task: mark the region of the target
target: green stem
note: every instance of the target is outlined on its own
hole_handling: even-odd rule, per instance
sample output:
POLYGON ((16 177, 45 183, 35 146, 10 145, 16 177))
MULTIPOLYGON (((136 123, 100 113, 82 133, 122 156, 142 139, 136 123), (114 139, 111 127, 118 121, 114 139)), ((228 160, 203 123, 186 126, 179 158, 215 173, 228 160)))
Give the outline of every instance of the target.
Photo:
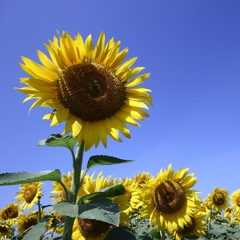
POLYGON ((37 204, 38 206, 38 222, 40 223, 41 222, 42 214, 41 210, 41 206, 40 202, 41 196, 40 197, 39 195, 37 204))
POLYGON ((165 231, 163 229, 161 232, 160 230, 161 236, 161 240, 165 240, 165 231))
MULTIPOLYGON (((71 202, 76 203, 78 191, 81 186, 80 179, 82 164, 84 148, 84 141, 82 141, 80 145, 77 148, 76 157, 73 157, 73 176, 72 180, 71 187, 68 200, 71 202)), ((64 232, 62 238, 62 240, 71 240, 72 232, 72 227, 75 219, 67 216, 65 218, 64 228, 64 232)))

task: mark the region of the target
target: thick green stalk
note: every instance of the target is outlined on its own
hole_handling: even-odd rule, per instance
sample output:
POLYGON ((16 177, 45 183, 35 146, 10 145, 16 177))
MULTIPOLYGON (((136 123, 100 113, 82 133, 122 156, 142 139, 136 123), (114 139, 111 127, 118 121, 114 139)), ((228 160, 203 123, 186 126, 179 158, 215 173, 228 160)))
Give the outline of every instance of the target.
MULTIPOLYGON (((77 148, 76 157, 73 156, 73 177, 71 185, 71 187, 69 195, 68 200, 74 203, 75 205, 77 197, 77 195, 80 187, 80 178, 82 165, 84 148, 84 141, 82 141, 80 145, 77 148)), ((65 221, 64 228, 64 232, 62 238, 62 240, 71 240, 72 231, 72 227, 74 222, 74 218, 73 218, 66 216, 65 221)))

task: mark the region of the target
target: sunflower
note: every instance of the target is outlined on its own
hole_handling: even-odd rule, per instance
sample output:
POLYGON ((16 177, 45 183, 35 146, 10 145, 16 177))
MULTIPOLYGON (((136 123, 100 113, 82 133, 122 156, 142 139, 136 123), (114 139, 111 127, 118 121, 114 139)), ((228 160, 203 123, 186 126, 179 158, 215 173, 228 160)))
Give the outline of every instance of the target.
POLYGON ((230 199, 231 197, 231 202, 234 209, 234 212, 238 215, 240 215, 240 189, 236 190, 236 191, 232 193, 230 199))
POLYGON ((142 186, 145 182, 151 180, 149 179, 153 179, 153 176, 148 172, 144 172, 146 171, 140 173, 140 171, 136 176, 135 174, 133 180, 137 183, 138 187, 142 187, 142 186))
POLYGON ((49 209, 50 216, 48 221, 46 225, 47 232, 51 233, 54 232, 58 234, 62 234, 64 229, 63 224, 65 221, 65 216, 60 214, 57 212, 53 212, 52 209, 49 209))
POLYGON ((129 178, 124 178, 126 179, 121 179, 120 178, 119 183, 123 185, 126 191, 126 193, 125 195, 128 199, 130 205, 128 211, 130 212, 134 211, 137 207, 137 205, 139 201, 140 195, 138 189, 138 184, 136 182, 129 178))
POLYGON ((174 230, 172 234, 175 240, 179 240, 183 239, 184 236, 195 235, 199 237, 202 237, 207 234, 205 233, 207 229, 205 218, 205 215, 200 213, 195 213, 194 216, 191 217, 192 223, 189 224, 184 226, 183 228, 179 228, 178 230, 174 230))
POLYGON ((204 201, 200 203, 199 210, 199 212, 205 215, 205 216, 209 216, 210 214, 210 210, 208 204, 208 199, 205 199, 204 201))
POLYGON ((40 197, 43 196, 41 190, 43 183, 39 182, 35 182, 33 183, 21 184, 20 190, 22 191, 15 193, 18 194, 18 196, 14 197, 18 199, 16 202, 18 205, 19 203, 19 207, 24 210, 27 209, 31 209, 36 202, 37 204, 39 196, 40 197))
POLYGON ((10 225, 12 224, 8 221, 3 221, 5 222, 0 221, 0 239, 3 239, 11 237, 13 234, 13 226, 10 225))
POLYGON ((37 224, 38 222, 38 213, 37 211, 34 211, 30 212, 26 214, 19 216, 18 222, 17 224, 18 228, 18 232, 21 234, 28 231, 30 227, 31 227, 37 224))
MULTIPOLYGON (((76 218, 74 222, 73 229, 72 239, 75 240, 103 240, 111 229, 115 227, 115 226, 98 220, 88 219, 76 218)), ((100 171, 95 180, 94 173, 86 179, 86 183, 83 188, 86 194, 90 194, 100 190, 104 188, 110 187, 116 185, 116 179, 111 180, 111 176, 104 177, 100 171)), ((129 199, 124 195, 120 196, 109 199, 113 202, 117 204, 120 211, 120 225, 126 225, 127 222, 129 222, 129 218, 127 214, 128 210, 130 206, 129 203, 129 199)))
POLYGON ((5 208, 0 211, 0 219, 3 220, 7 220, 11 223, 13 224, 17 219, 20 214, 21 214, 21 210, 16 203, 12 203, 8 204, 5 208))
POLYGON ((214 210, 221 211, 227 207, 228 205, 229 199, 229 195, 227 191, 227 190, 219 188, 214 188, 214 191, 210 194, 209 192, 208 197, 208 204, 210 208, 214 210))
MULTIPOLYGON (((50 195, 50 199, 51 197, 54 201, 51 203, 55 204, 61 201, 66 200, 66 196, 65 191, 60 183, 56 182, 53 183, 53 188, 52 195, 50 195)), ((63 175, 62 179, 61 179, 63 183, 66 187, 67 191, 70 192, 71 185, 73 176, 73 171, 72 173, 68 172, 68 174, 63 174, 63 175)), ((84 178, 83 185, 80 189, 78 193, 77 199, 79 199, 84 194, 83 187, 85 183, 85 179, 84 178)), ((83 176, 83 171, 84 173, 83 169, 81 172, 81 176, 83 176)), ((86 175, 85 178, 87 177, 86 175)))
POLYGON ((151 226, 157 225, 158 231, 163 230, 167 230, 170 232, 174 229, 178 229, 179 227, 184 228, 184 226, 192 223, 191 217, 193 216, 193 212, 197 209, 198 205, 196 199, 196 195, 197 191, 191 190, 189 189, 194 186, 197 181, 193 173, 186 176, 189 170, 189 169, 180 169, 175 173, 172 169, 171 163, 166 170, 162 171, 162 168, 155 179, 151 181, 145 183, 141 189, 140 189, 142 197, 138 205, 138 206, 142 208, 140 212, 142 218, 145 219, 149 218, 149 222, 151 226))
POLYGON ((16 89, 28 95, 24 102, 31 99, 37 99, 30 108, 31 109, 37 106, 48 107, 54 110, 50 113, 45 115, 43 119, 51 120, 51 127, 65 121, 66 125, 62 134, 66 134, 72 131, 72 136, 77 138, 79 142, 85 141, 85 150, 89 149, 95 144, 96 148, 100 141, 107 147, 107 135, 118 141, 122 141, 119 135, 120 131, 125 137, 130 138, 130 132, 124 123, 140 126, 137 121, 149 116, 142 108, 148 110, 146 103, 152 104, 152 99, 148 92, 152 92, 149 89, 136 86, 145 81, 151 74, 136 75, 145 68, 141 67, 130 68, 138 58, 134 57, 123 63, 129 49, 125 49, 120 52, 120 41, 115 42, 113 38, 108 41, 105 46, 105 35, 103 31, 100 35, 94 48, 90 34, 84 42, 79 32, 73 39, 67 32, 63 32, 59 39, 55 35, 53 41, 49 41, 45 46, 50 56, 50 60, 43 52, 38 51, 38 57, 42 64, 39 64, 26 57, 21 57, 24 64, 20 63, 21 68, 31 77, 27 78, 20 78, 20 81, 28 86, 16 89))

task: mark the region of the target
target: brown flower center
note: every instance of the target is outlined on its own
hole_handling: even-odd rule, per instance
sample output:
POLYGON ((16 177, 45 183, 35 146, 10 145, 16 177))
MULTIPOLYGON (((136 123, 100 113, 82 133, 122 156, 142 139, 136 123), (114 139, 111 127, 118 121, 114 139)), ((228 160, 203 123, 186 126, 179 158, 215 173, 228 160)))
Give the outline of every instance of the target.
POLYGON ((38 219, 35 217, 32 217, 25 219, 22 226, 23 229, 26 230, 32 226, 36 225, 38 223, 38 219))
POLYGON ((168 214, 173 213, 181 209, 184 204, 185 200, 186 199, 184 190, 180 184, 171 180, 166 180, 168 181, 161 182, 155 189, 153 195, 153 200, 154 204, 158 211, 162 213, 168 214))
POLYGON ((8 219, 12 219, 17 217, 19 212, 18 211, 18 207, 14 205, 8 207, 2 211, 1 215, 4 220, 8 219))
POLYGON ((87 239, 88 238, 93 237, 97 237, 102 235, 107 232, 108 229, 112 227, 111 225, 105 222, 100 221, 96 220, 92 220, 88 219, 77 218, 78 228, 83 236, 84 237, 87 239))
POLYGON ((85 64, 78 64, 68 67, 67 70, 63 71, 62 75, 57 83, 57 94, 60 101, 72 114, 81 119, 85 121, 90 121, 90 122, 102 120, 112 116, 117 113, 124 103, 125 97, 125 91, 123 83, 118 79, 118 77, 109 71, 104 67, 100 65, 89 63, 85 64))
POLYGON ((193 219, 191 216, 192 224, 187 225, 189 226, 184 226, 183 230, 182 228, 179 228, 177 231, 177 233, 178 233, 182 235, 183 236, 185 236, 190 235, 195 228, 196 224, 194 218, 193 219))
POLYGON ((240 206, 240 196, 237 196, 236 200, 236 204, 239 208, 240 206))
POLYGON ((215 194, 213 198, 213 201, 215 205, 220 206, 224 204, 225 203, 225 199, 224 195, 220 192, 219 192, 215 194))
POLYGON ((36 195, 37 193, 37 186, 35 184, 31 184, 27 186, 24 192, 23 196, 25 200, 28 204, 30 204, 36 195))
POLYGON ((4 234, 5 232, 5 235, 8 231, 8 228, 4 226, 0 226, 0 233, 4 234))

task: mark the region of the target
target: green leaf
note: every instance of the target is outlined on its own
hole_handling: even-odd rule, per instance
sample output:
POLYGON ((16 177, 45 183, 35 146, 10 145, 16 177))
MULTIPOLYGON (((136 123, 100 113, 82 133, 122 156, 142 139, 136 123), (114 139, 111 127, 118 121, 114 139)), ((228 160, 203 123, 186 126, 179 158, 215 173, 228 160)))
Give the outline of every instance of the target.
POLYGON ((125 194, 126 192, 126 191, 122 184, 118 184, 118 185, 105 188, 93 193, 85 195, 79 199, 78 204, 80 204, 87 200, 92 200, 98 198, 102 198, 113 197, 125 194))
POLYGON ((51 134, 50 136, 45 139, 39 141, 38 146, 50 146, 54 147, 61 146, 68 148, 71 151, 73 151, 74 147, 77 142, 77 138, 72 138, 72 136, 63 136, 59 134, 51 134))
POLYGON ((13 185, 29 183, 33 182, 48 181, 55 181, 60 182, 61 180, 61 174, 59 170, 57 169, 53 171, 49 170, 38 172, 26 172, 10 173, 6 173, 0 174, 0 186, 13 185))
POLYGON ((235 238, 237 237, 235 236, 231 233, 226 233, 226 238, 229 239, 233 240, 237 240, 239 238, 235 238))
POLYGON ((99 198, 101 199, 95 199, 88 203, 84 204, 77 205, 70 202, 66 201, 61 202, 54 205, 54 210, 63 215, 65 215, 74 218, 78 216, 78 217, 86 219, 92 219, 97 220, 111 224, 117 226, 119 226, 120 211, 117 204, 113 203, 111 200, 103 198, 99 198))
POLYGON ((118 228, 113 228, 105 238, 104 240, 124 240, 122 239, 131 240, 149 240, 153 239, 147 236, 140 236, 135 234, 125 227, 116 227, 118 228))
POLYGON ((119 226, 120 212, 120 211, 117 204, 108 199, 102 198, 98 199, 95 199, 88 203, 79 205, 79 215, 78 217, 86 219, 92 219, 108 223, 112 225, 119 226))
POLYGON ((118 164, 125 163, 133 162, 133 160, 125 160, 110 156, 100 155, 96 155, 91 157, 90 157, 87 164, 87 168, 88 170, 93 167, 95 166, 108 165, 118 164))
POLYGON ((157 239, 161 239, 160 233, 155 229, 153 230, 152 230, 150 234, 152 234, 150 235, 157 239))
POLYGON ((45 233, 46 229, 45 225, 47 224, 45 223, 38 223, 37 225, 33 226, 29 232, 23 237, 23 240, 40 240, 40 237, 45 233))
POLYGON ((54 210, 61 214, 66 216, 73 217, 73 218, 78 216, 78 210, 79 206, 70 202, 66 201, 61 201, 63 202, 60 202, 54 205, 54 210))
POLYGON ((240 239, 240 231, 235 233, 234 232, 234 236, 238 239, 240 239))

